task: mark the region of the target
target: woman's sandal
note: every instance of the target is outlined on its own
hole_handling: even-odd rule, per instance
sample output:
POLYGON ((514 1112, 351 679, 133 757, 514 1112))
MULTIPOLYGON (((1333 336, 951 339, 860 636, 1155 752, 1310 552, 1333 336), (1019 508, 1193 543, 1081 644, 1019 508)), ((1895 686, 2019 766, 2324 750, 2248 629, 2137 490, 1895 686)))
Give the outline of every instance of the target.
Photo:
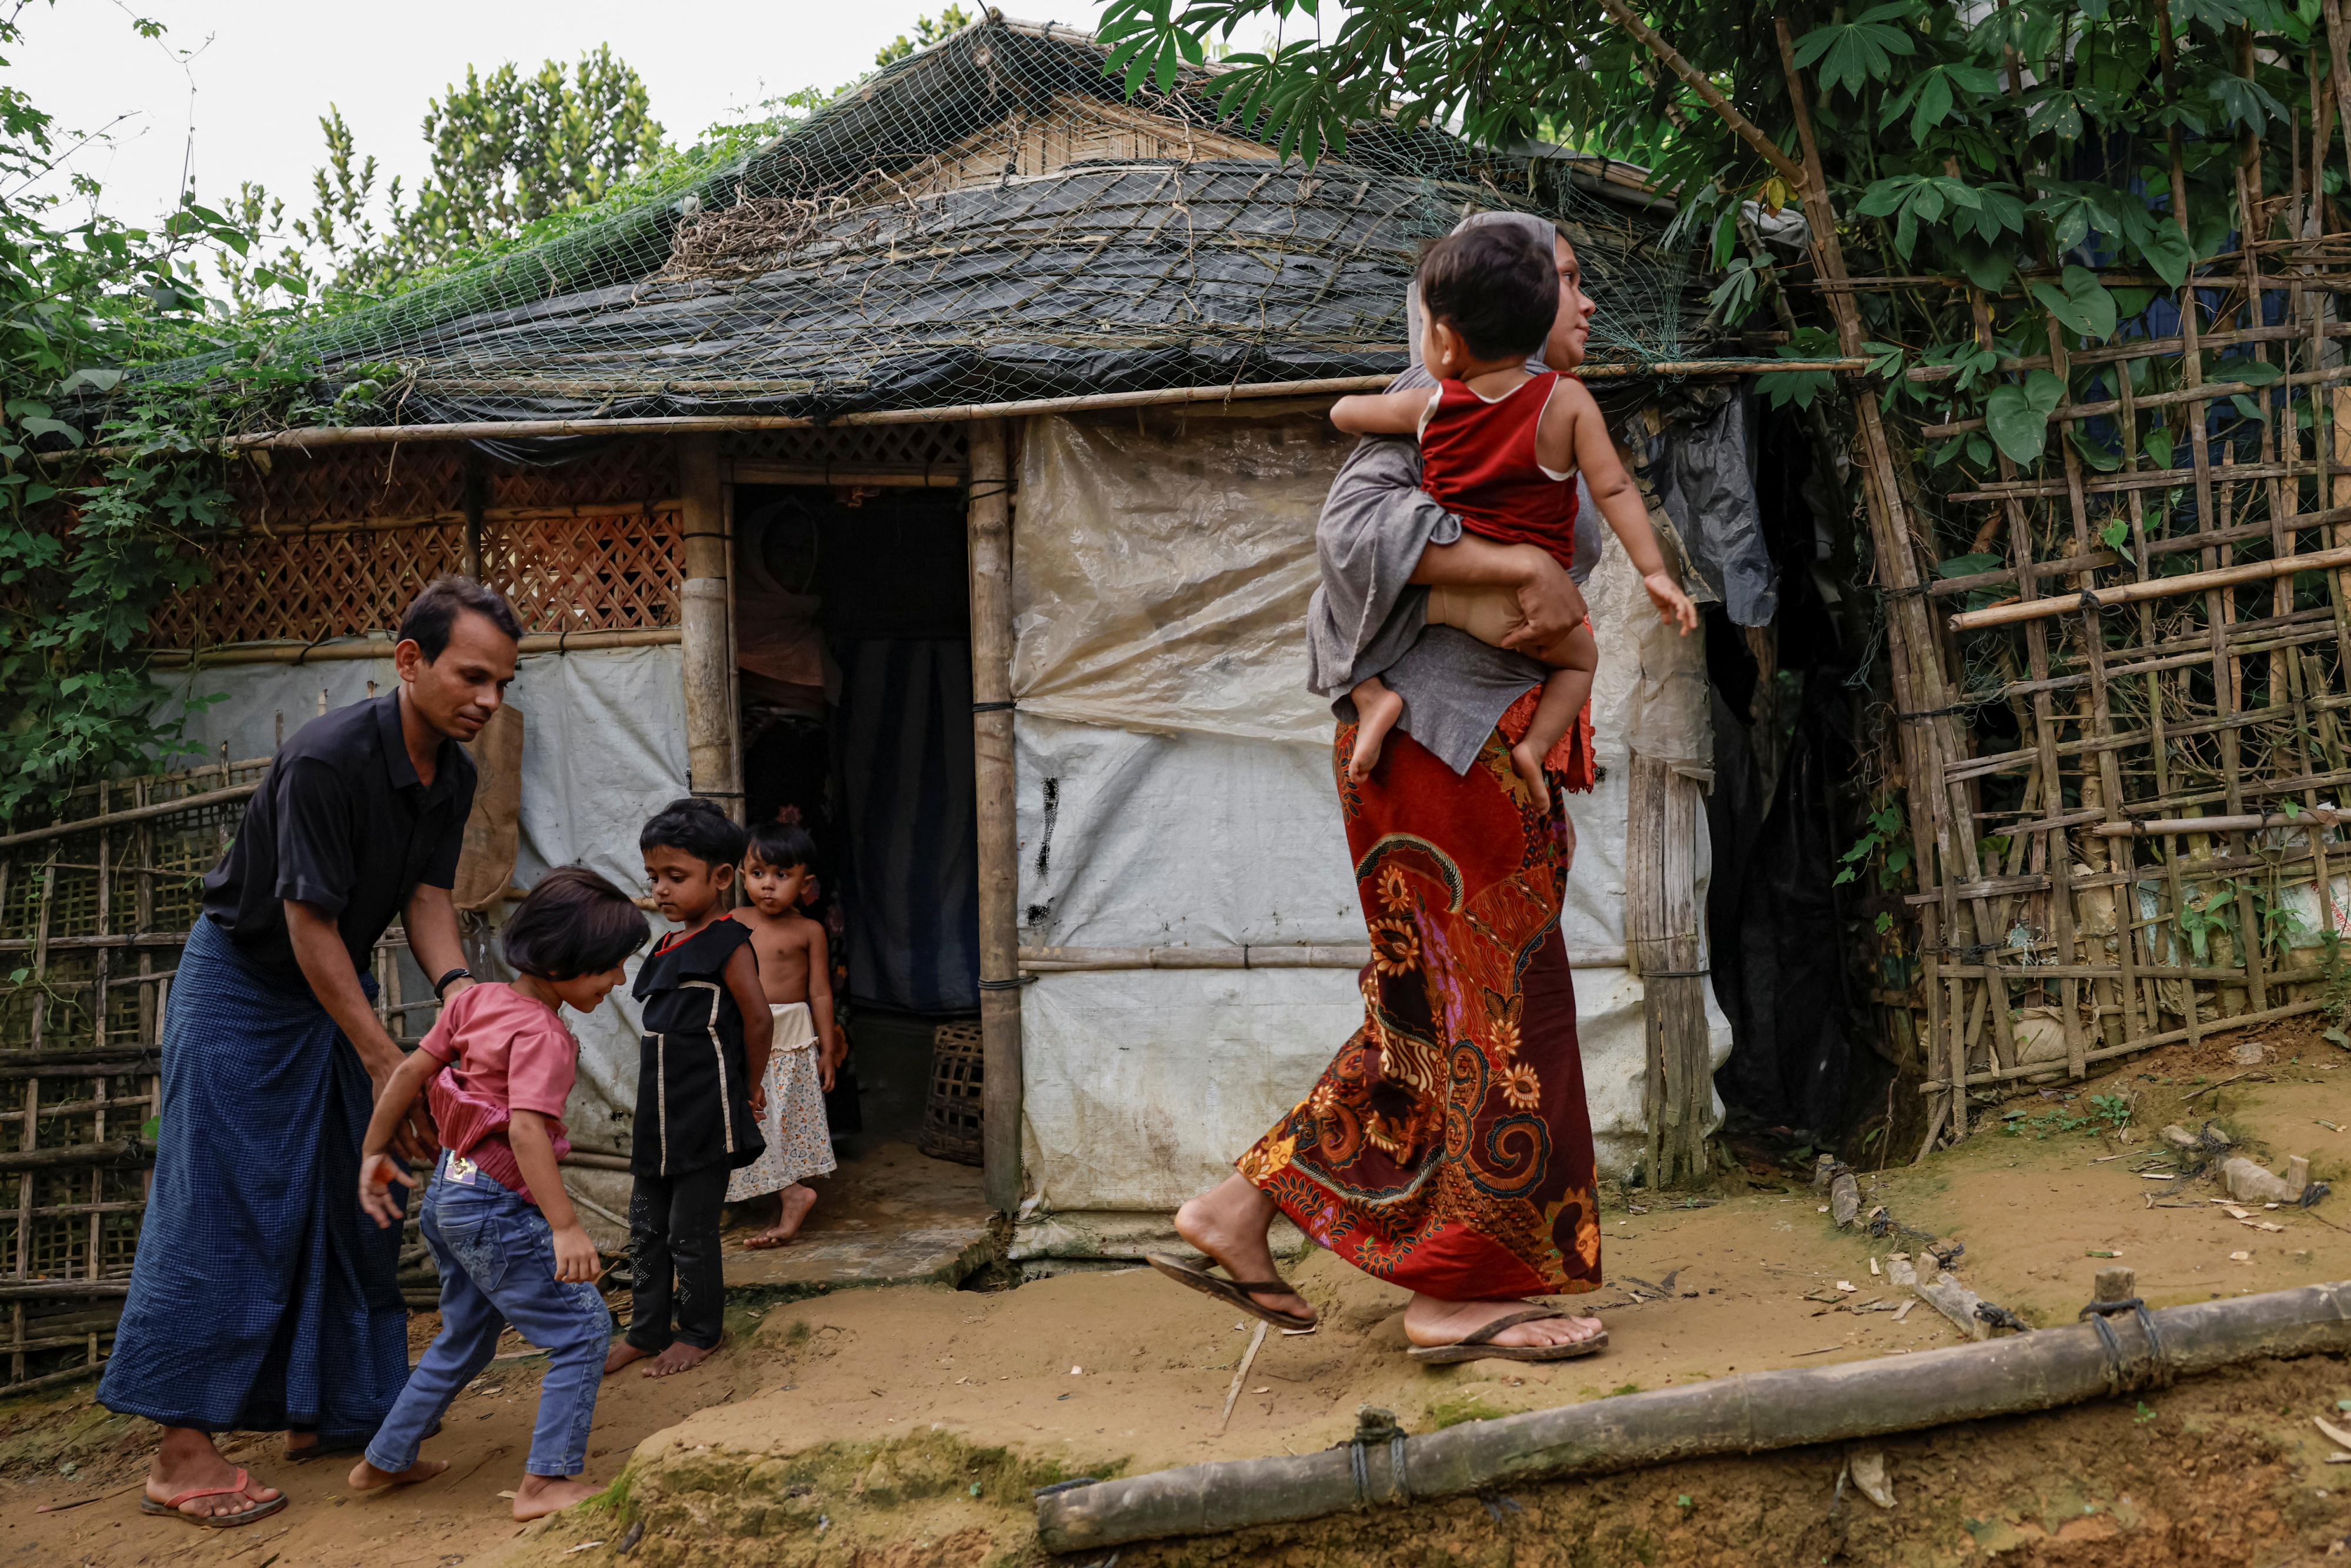
POLYGON ((1253 1298, 1259 1295, 1296 1293, 1294 1287, 1278 1279, 1266 1281, 1238 1281, 1208 1271, 1170 1255, 1153 1253, 1145 1256, 1151 1267, 1178 1283, 1215 1298, 1286 1331, 1310 1332, 1319 1321, 1264 1306, 1253 1298))
POLYGON ((1568 1313, 1544 1307, 1502 1315, 1451 1344, 1410 1347, 1406 1354, 1417 1363, 1441 1364, 1477 1359, 1541 1362, 1571 1359, 1594 1354, 1605 1348, 1609 1338, 1604 1330, 1585 1339, 1563 1343, 1523 1346, 1493 1345, 1490 1341, 1504 1330, 1526 1322, 1570 1317, 1568 1313))
POLYGON ((234 1484, 225 1487, 190 1489, 162 1503, 142 1493, 140 1510, 145 1514, 175 1517, 193 1525, 210 1528, 235 1528, 254 1523, 284 1509, 290 1499, 282 1491, 277 1498, 254 1504, 251 1508, 226 1514, 192 1514, 183 1511, 182 1504, 199 1498, 243 1494, 251 1483, 247 1470, 239 1468, 234 1484))

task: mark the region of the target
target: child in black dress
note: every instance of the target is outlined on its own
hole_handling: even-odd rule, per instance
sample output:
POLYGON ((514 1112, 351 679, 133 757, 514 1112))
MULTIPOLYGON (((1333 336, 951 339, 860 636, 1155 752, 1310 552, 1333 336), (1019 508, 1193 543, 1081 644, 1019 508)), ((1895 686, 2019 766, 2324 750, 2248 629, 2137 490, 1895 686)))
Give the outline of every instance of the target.
POLYGON ((763 1080, 771 1042, 771 1020, 747 925, 728 918, 737 864, 746 851, 747 832, 708 801, 686 798, 666 807, 642 830, 641 846, 656 908, 682 928, 663 938, 640 970, 632 992, 643 1007, 640 1077, 632 1148, 631 1257, 633 1299, 631 1326, 608 1354, 605 1373, 652 1356, 645 1376, 664 1376, 695 1366, 716 1346, 722 1334, 724 1286, 719 1237, 721 1212, 730 1173, 762 1154, 763 1080))

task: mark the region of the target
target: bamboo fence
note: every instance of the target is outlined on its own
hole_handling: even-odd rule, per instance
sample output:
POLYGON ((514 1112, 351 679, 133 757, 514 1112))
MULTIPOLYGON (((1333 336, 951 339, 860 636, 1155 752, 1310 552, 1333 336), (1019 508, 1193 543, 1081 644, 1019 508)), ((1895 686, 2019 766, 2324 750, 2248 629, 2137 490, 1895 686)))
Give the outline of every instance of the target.
MULTIPOLYGON (((1884 956, 1906 982, 1874 993, 1893 1051, 1935 1096, 1924 1147, 1969 1132, 1970 1107, 2164 1044, 2341 1005, 2347 986, 2332 943, 2345 929, 2351 848, 2332 811, 2351 784, 2345 708, 2351 706, 2351 363, 2346 363, 2351 236, 2314 176, 2327 164, 2334 106, 2324 85, 2295 128, 2288 190, 2265 192, 2263 146, 2248 144, 2234 177, 2234 250, 2202 262, 2181 287, 2109 269, 2100 282, 2150 299, 2105 341, 2083 344, 2049 319, 2046 355, 2000 360, 2001 379, 2045 369, 2070 389, 2051 417, 2047 456, 2029 474, 2001 454, 1993 480, 1943 484, 1928 455, 1983 431, 1982 420, 1911 420, 1856 395, 1857 447, 1886 614, 1894 700, 1885 770, 1905 788, 1917 878, 1884 956), (1998 558, 1999 565, 1939 576, 1970 553, 1998 558)), ((1849 354, 1861 346, 1856 290, 1897 287, 1970 313, 1983 348, 2041 308, 2022 279, 1994 298, 1957 278, 1848 277, 1824 193, 1808 182, 1816 273, 1849 354)), ((1818 168, 1802 81, 1782 42, 1807 165, 1818 168)), ((2189 215, 2181 151, 2174 136, 2169 194, 2184 230, 2189 215)), ((1931 366, 1907 374, 1930 390, 1949 371, 1931 366)))

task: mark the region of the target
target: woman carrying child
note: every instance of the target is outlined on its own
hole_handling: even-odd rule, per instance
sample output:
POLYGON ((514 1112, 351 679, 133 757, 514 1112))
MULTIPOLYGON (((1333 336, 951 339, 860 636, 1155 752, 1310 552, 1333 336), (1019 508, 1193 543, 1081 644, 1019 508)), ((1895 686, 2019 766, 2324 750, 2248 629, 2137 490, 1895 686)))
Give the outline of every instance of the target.
MULTIPOLYGON (((1552 1359, 1591 1354, 1607 1343, 1601 1322, 1525 1300, 1594 1290, 1602 1283, 1594 1161, 1581 1070, 1572 977, 1558 925, 1574 841, 1562 791, 1583 727, 1568 724, 1531 779, 1511 755, 1533 727, 1553 670, 1575 665, 1570 636, 1585 620, 1554 512, 1540 544, 1484 537, 1421 490, 1423 451, 1408 435, 1371 434, 1342 466, 1317 528, 1323 579, 1310 612, 1310 683, 1340 714, 1333 769, 1374 950, 1362 979, 1366 1018, 1305 1098, 1237 1162, 1238 1174, 1184 1206, 1175 1222, 1182 1238, 1225 1270, 1223 1278, 1168 1256, 1152 1260, 1163 1272, 1284 1328, 1311 1329, 1317 1312, 1278 1276, 1266 1235, 1277 1212, 1350 1263, 1413 1291, 1404 1324, 1417 1360, 1552 1359), (1494 643, 1428 615, 1436 589, 1475 596, 1499 590, 1516 603, 1515 626, 1464 614, 1494 643), (1350 694, 1373 675, 1395 700, 1384 746, 1358 764, 1359 714, 1350 694)), ((1494 465, 1565 470, 1559 434, 1613 526, 1634 533, 1633 513, 1618 518, 1621 466, 1581 385, 1562 380, 1513 443, 1489 444, 1494 465)), ((1543 371, 1572 371, 1583 359, 1594 306, 1582 294, 1575 254, 1546 219, 1488 213, 1462 226, 1514 228, 1552 262, 1556 312, 1526 381, 1486 391, 1505 408, 1543 371)), ((1417 365, 1390 389, 1427 403, 1437 380, 1417 365)), ((1425 364, 1446 338, 1416 329, 1415 348, 1425 364)), ((1499 246, 1491 255, 1514 277, 1523 259, 1499 246)), ((1454 296, 1479 298, 1474 276, 1454 296)))
POLYGON ((772 1022, 773 1041, 763 1082, 767 1111, 761 1124, 765 1153, 732 1174, 725 1199, 734 1205, 775 1193, 780 1204, 776 1222, 743 1241, 747 1250, 768 1249, 784 1245, 795 1237, 818 1197, 804 1179, 835 1169, 823 1097, 832 1090, 842 1042, 836 1022, 826 928, 803 911, 812 900, 817 853, 814 839, 802 826, 776 821, 751 827, 743 870, 750 907, 736 909, 730 917, 748 929, 772 1022))
POLYGON ((440 1270, 442 1326, 348 1479, 355 1492, 429 1479, 448 1467, 417 1456, 455 1395, 490 1362, 508 1324, 549 1356, 530 1452, 512 1507, 515 1519, 531 1520, 579 1502, 598 1490, 580 1478, 612 1321, 594 1283, 600 1273, 597 1251, 579 1222, 556 1164, 570 1149, 560 1117, 576 1076, 578 1048, 557 1008, 591 1013, 623 978, 622 960, 647 940, 649 925, 627 894, 584 867, 564 867, 545 875, 507 921, 502 945, 517 980, 478 984, 451 998, 416 1051, 392 1074, 376 1105, 362 1145, 359 1193, 361 1207, 383 1228, 402 1221, 389 1182, 417 1183, 387 1152, 419 1093, 427 1096, 444 1149, 423 1200, 420 1228, 440 1270))

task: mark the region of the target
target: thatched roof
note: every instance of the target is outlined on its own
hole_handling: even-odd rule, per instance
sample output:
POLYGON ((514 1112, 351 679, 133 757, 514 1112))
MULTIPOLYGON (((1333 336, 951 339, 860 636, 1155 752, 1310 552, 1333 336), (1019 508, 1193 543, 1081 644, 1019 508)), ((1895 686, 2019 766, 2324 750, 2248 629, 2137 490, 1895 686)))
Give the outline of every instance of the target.
POLYGON ((1560 218, 1578 245, 1601 304, 1593 355, 1648 361, 1681 357, 1686 268, 1658 245, 1663 218, 1635 176, 1602 160, 1489 153, 1438 132, 1366 127, 1341 160, 1307 170, 1216 113, 1195 71, 1169 97, 1130 101, 1102 70, 1104 50, 1083 35, 990 17, 882 72, 732 169, 600 224, 310 330, 295 348, 323 361, 329 382, 379 379, 398 423, 751 412, 807 414, 1390 372, 1406 361, 1401 301, 1417 244, 1475 207, 1515 206, 1560 218))

